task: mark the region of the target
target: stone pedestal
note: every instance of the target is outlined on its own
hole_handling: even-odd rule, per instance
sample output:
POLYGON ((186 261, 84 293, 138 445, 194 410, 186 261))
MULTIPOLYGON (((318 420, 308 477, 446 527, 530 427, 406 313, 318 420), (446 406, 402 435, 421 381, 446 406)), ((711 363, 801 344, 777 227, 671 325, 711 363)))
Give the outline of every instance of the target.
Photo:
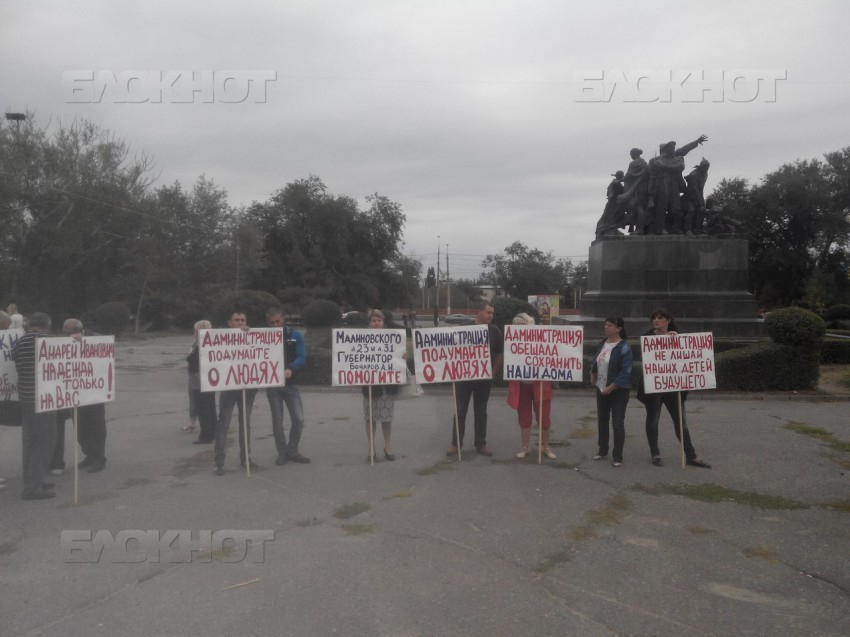
MULTIPOLYGON (((579 322, 589 324, 601 323, 607 316, 623 316, 626 320, 628 333, 635 336, 650 327, 648 316, 655 308, 664 307, 673 315, 681 332, 711 331, 717 336, 755 337, 764 335, 763 321, 757 318, 757 305, 754 296, 747 291, 748 277, 748 241, 734 236, 624 236, 602 238, 591 244, 588 263, 589 284, 580 304, 581 316, 579 322)), ((589 331, 588 336, 602 331, 600 327, 589 331)))

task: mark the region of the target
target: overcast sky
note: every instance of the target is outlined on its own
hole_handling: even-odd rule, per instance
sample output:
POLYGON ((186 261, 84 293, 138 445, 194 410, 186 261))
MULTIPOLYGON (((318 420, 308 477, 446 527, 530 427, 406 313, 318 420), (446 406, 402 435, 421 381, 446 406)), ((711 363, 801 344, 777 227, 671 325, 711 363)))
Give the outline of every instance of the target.
POLYGON ((850 144, 849 2, 839 1, 592 2, 488 0, 164 1, 132 3, 85 0, 37 2, 0 2, 0 101, 6 112, 34 111, 40 125, 82 117, 112 131, 155 160, 159 186, 179 181, 189 189, 202 173, 228 191, 232 206, 262 201, 293 180, 317 174, 333 193, 358 198, 377 192, 401 204, 407 216, 406 251, 433 266, 439 234, 442 253, 449 243, 452 276, 474 276, 484 255, 501 252, 514 241, 575 260, 585 260, 612 173, 627 166, 630 147, 641 147, 648 161, 663 141, 675 140, 681 145, 706 132, 710 140, 686 158, 688 170, 704 156, 711 161, 707 193, 723 178, 743 177, 755 182, 784 163, 820 157, 850 144), (195 98, 182 80, 170 86, 178 71, 196 72, 195 98), (121 81, 135 73, 147 79, 122 90, 121 81), (105 86, 96 79, 115 76, 116 84, 105 86), (220 91, 226 71, 234 78, 220 91))

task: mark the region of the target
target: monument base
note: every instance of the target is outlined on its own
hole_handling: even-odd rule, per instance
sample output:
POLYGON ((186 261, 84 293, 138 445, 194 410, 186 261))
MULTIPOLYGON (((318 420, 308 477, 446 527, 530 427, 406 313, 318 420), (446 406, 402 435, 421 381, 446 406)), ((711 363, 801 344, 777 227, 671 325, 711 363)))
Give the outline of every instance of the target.
POLYGON ((633 336, 650 328, 649 314, 658 307, 666 308, 675 318, 681 332, 712 331, 717 337, 760 337, 765 335, 763 320, 757 318, 757 303, 754 296, 747 291, 748 273, 748 241, 733 235, 704 236, 663 235, 659 236, 621 236, 606 236, 592 243, 589 254, 588 270, 589 274, 588 289, 580 303, 581 317, 571 317, 570 323, 578 322, 590 326, 609 316, 621 316, 626 320, 628 332, 633 336))

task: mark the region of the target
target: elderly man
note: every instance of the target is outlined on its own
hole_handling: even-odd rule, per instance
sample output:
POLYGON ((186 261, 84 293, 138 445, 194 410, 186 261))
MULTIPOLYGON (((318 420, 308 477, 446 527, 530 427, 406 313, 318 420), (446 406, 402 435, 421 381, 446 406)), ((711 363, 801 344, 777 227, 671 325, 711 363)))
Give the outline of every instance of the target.
MULTIPOLYGON (((486 444, 487 424, 487 407, 492 386, 492 379, 455 382, 456 403, 458 423, 452 427, 452 445, 445 454, 450 457, 457 454, 459 447, 462 448, 465 431, 465 422, 471 398, 473 402, 474 418, 474 445, 478 453, 487 456, 493 456, 492 452, 486 444)), ((494 306, 489 302, 485 301, 479 305, 476 317, 476 324, 483 324, 488 325, 491 367, 492 374, 501 369, 504 346, 503 336, 501 330, 491 323, 494 317, 494 306)))
POLYGON ((55 415, 51 412, 36 413, 35 408, 35 353, 38 339, 50 332, 51 319, 46 313, 36 312, 29 316, 29 329, 17 342, 12 352, 12 358, 15 364, 18 376, 18 395, 21 408, 22 426, 23 479, 24 485, 22 500, 41 500, 55 497, 52 484, 43 481, 54 445, 56 432, 55 415))
MULTIPOLYGON (((86 468, 89 473, 96 473, 101 471, 106 467, 105 446, 106 433, 105 414, 105 403, 77 407, 77 436, 80 447, 85 457, 79 464, 79 468, 86 468)), ((65 468, 64 456, 65 438, 65 422, 73 417, 73 410, 58 410, 56 414, 56 441, 50 465, 51 474, 58 475, 62 474, 65 468)), ((84 335, 85 331, 82 321, 75 318, 70 318, 64 321, 62 331, 65 336, 84 335)))
POLYGON ((275 464, 282 465, 291 462, 303 464, 310 463, 310 459, 299 453, 299 445, 304 422, 304 414, 302 400, 297 381, 297 371, 306 363, 306 349, 302 335, 285 324, 285 317, 282 309, 273 306, 266 313, 266 320, 269 327, 284 328, 284 338, 285 386, 269 387, 265 390, 271 414, 273 434, 278 454, 275 464), (288 410, 291 422, 289 440, 287 441, 283 425, 284 414, 283 410, 284 404, 288 410))

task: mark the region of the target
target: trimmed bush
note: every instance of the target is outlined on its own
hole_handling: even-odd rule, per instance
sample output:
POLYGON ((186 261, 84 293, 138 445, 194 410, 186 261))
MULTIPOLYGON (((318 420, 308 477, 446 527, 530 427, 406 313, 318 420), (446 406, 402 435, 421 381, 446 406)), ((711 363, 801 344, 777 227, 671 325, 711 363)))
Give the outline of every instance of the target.
POLYGON ((826 340, 823 344, 821 349, 820 360, 821 364, 850 364, 850 340, 835 341, 831 340, 826 340))
POLYGON ((536 324, 540 324, 540 316, 537 310, 526 301, 517 298, 509 297, 501 297, 493 299, 494 309, 494 315, 493 324, 497 326, 501 329, 506 325, 511 324, 515 316, 520 313, 526 313, 530 315, 534 318, 536 324))
POLYGON ((129 308, 121 302, 107 302, 97 307, 92 316, 95 324, 96 331, 109 334, 120 334, 128 327, 131 314, 129 308))
POLYGON ((715 356, 717 385, 718 389, 745 391, 788 390, 816 389, 819 376, 819 348, 803 348, 784 345, 773 342, 763 342, 726 352, 715 356))
POLYGON ((217 306, 215 320, 222 326, 226 325, 234 311, 240 310, 246 312, 247 324, 254 327, 262 327, 266 325, 265 312, 272 307, 280 307, 281 303, 275 296, 265 291, 253 290, 240 290, 226 296, 217 306))
POLYGON ((820 317, 811 311, 796 307, 789 307, 771 312, 766 319, 765 323, 769 336, 778 344, 791 346, 812 348, 819 345, 826 330, 826 325, 820 317))
POLYGON ((310 328, 331 327, 340 326, 342 323, 342 314, 340 306, 333 302, 328 300, 318 300, 310 303, 302 310, 302 317, 305 327, 310 328))
POLYGON ((844 304, 838 304, 832 306, 825 311, 824 318, 828 321, 833 321, 846 320, 850 319, 850 305, 844 304))

